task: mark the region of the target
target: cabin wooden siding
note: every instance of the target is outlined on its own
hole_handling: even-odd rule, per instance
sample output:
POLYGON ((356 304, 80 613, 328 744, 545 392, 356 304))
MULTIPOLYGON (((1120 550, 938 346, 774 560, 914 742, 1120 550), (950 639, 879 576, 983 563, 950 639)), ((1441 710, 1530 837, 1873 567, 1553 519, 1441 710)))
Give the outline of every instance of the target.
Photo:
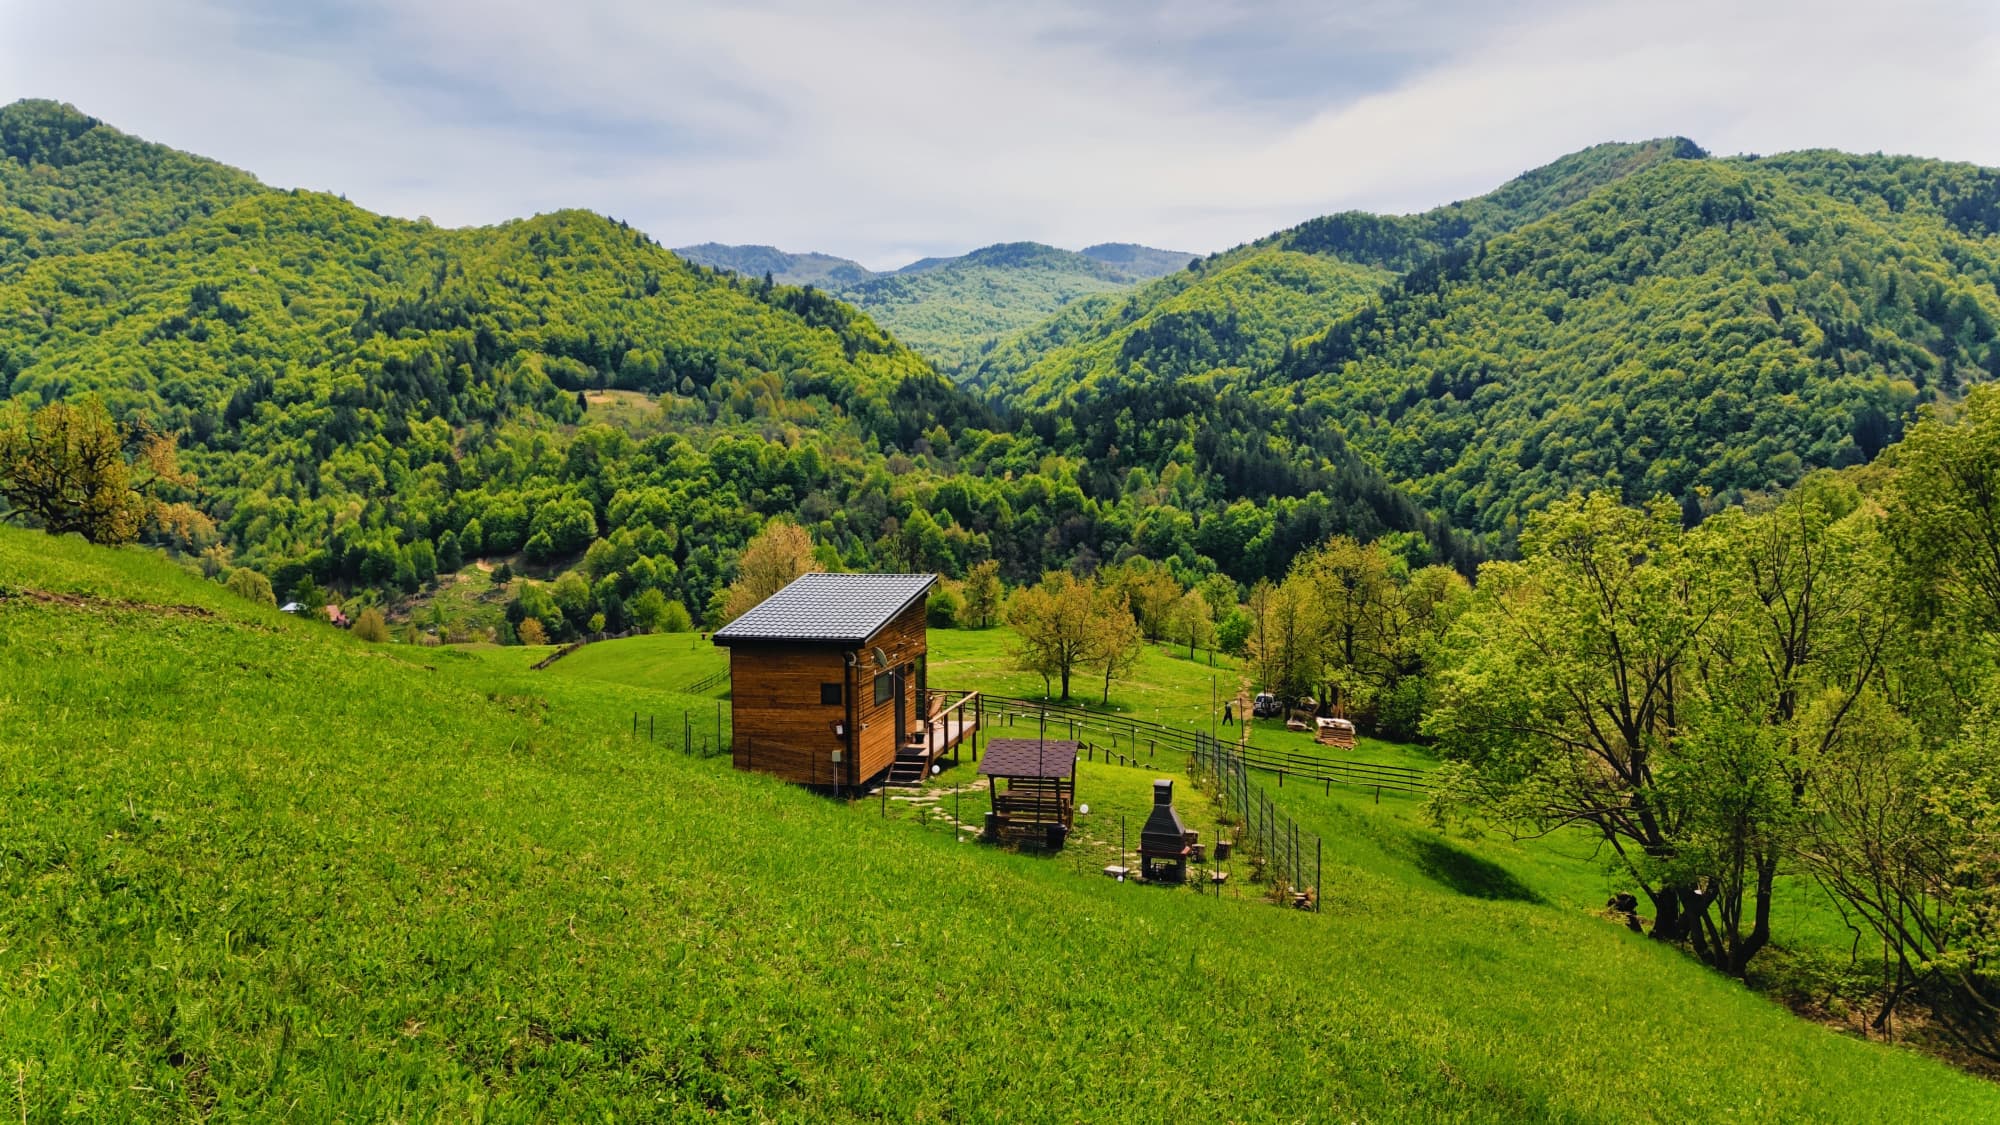
POLYGON ((849 679, 842 650, 834 645, 774 644, 739 644, 730 649, 732 734, 732 761, 737 768, 758 770, 804 784, 830 785, 847 780, 831 757, 848 742, 835 733, 835 725, 846 722, 846 705, 821 705, 820 684, 849 679))
POLYGON ((735 643, 730 650, 733 765, 810 785, 853 785, 873 777, 892 764, 903 735, 896 730, 896 698, 876 704, 873 683, 882 670, 875 660, 875 649, 883 650, 890 673, 898 675, 906 722, 913 725, 924 719, 918 710, 918 678, 927 647, 924 601, 919 599, 858 648, 820 643, 774 641, 735 643), (821 704, 821 684, 843 683, 843 704, 821 704), (835 735, 835 724, 851 731, 851 736, 835 735), (841 764, 831 761, 835 750, 845 751, 841 764))

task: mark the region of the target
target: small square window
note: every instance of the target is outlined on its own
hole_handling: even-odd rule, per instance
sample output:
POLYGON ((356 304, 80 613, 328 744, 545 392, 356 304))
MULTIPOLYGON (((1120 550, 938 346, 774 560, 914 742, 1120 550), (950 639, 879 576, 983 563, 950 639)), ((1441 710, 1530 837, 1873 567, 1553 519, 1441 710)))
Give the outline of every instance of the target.
POLYGON ((839 705, 843 703, 843 685, 838 682, 820 684, 820 701, 822 705, 839 705))
POLYGON ((874 683, 874 702, 879 705, 889 702, 894 697, 894 676, 888 672, 875 676, 874 683))

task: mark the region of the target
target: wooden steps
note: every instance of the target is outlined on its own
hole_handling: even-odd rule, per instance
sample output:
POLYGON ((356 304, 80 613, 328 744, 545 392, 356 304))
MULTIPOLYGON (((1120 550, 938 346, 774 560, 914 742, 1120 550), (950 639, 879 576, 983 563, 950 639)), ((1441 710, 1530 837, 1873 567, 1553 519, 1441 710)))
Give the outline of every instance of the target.
POLYGON ((906 746, 898 752, 886 775, 883 783, 891 787, 910 788, 922 785, 928 775, 931 759, 924 746, 906 746))

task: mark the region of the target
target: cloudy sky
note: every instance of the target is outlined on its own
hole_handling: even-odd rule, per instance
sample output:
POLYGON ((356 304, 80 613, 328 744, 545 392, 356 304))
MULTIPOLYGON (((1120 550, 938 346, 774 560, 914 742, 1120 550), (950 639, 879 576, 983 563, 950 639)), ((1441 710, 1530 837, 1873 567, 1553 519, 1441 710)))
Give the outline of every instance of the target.
POLYGON ((1482 192, 1513 174, 1594 142, 1683 134, 1719 154, 1821 147, 1913 153, 2000 164, 2000 2, 1865 3, 1752 0, 1497 3, 1478 0, 1010 2, 521 0, 0 0, 0 101, 31 95, 67 101, 130 132, 237 164, 273 184, 337 191, 372 209, 455 224, 486 223, 564 206, 585 206, 629 221, 666 243, 756 242, 849 255, 874 268, 1024 237, 1072 247, 1116 239, 1196 251, 1217 250, 1334 209, 1415 210, 1482 192))

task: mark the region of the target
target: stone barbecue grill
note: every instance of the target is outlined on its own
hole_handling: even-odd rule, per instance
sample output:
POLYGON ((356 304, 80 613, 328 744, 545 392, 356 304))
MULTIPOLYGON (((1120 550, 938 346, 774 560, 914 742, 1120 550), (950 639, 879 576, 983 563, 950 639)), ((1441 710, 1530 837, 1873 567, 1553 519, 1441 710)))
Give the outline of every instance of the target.
POLYGON ((1199 836, 1198 832, 1188 829, 1178 816, 1172 804, 1173 782, 1169 779, 1154 780, 1154 804, 1141 832, 1139 849, 1144 877, 1149 880, 1184 882, 1186 875, 1186 865, 1199 836))

